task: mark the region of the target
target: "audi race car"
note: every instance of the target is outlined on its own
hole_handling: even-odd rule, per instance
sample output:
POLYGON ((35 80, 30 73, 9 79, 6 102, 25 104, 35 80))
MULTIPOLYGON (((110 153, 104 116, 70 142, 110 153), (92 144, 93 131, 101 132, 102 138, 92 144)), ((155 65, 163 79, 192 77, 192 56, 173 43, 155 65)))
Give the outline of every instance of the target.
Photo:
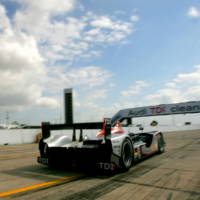
POLYGON ((130 123, 131 119, 125 118, 114 121, 108 119, 104 119, 104 122, 83 123, 61 124, 42 123, 42 138, 39 144, 40 155, 38 158, 38 162, 52 167, 59 166, 64 167, 77 167, 93 169, 108 170, 110 171, 118 169, 125 171, 127 170, 137 162, 153 154, 165 152, 165 143, 163 133, 158 131, 147 132, 141 131, 135 134, 133 125, 130 123), (62 134, 55 134, 58 130, 62 131, 62 134), (93 132, 93 136, 88 134, 90 131, 93 132), (71 131, 72 138, 68 136, 71 131), (80 137, 77 140, 77 133, 80 137), (76 132, 79 130, 79 133, 76 132))

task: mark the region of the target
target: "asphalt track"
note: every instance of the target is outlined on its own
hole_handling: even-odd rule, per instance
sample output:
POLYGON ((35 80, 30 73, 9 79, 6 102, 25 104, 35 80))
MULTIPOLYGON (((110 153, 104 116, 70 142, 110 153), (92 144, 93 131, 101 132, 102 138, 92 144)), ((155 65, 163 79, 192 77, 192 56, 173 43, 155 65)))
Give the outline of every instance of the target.
POLYGON ((200 129, 193 131, 186 131, 170 133, 165 133, 167 145, 166 152, 162 154, 153 156, 137 164, 127 172, 116 174, 112 176, 90 175, 82 172, 53 170, 36 163, 36 158, 38 154, 38 146, 33 144, 10 146, 0 146, 0 199, 7 200, 39 200, 43 199, 48 200, 55 200, 59 199, 66 200, 85 200, 89 199, 108 200, 112 199, 119 200, 123 199, 132 200, 130 199, 141 200, 200 200, 200 129))

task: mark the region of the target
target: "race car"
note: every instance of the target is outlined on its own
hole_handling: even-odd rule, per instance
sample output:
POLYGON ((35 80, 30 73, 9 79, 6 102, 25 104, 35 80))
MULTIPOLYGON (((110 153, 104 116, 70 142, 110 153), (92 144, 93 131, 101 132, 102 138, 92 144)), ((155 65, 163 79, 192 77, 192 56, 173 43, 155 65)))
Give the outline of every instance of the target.
POLYGON ((103 122, 83 123, 74 123, 69 125, 65 124, 58 124, 42 123, 42 138, 39 144, 40 155, 38 158, 38 162, 49 166, 50 167, 60 166, 64 167, 77 167, 93 169, 97 169, 111 171, 119 169, 126 171, 137 162, 153 154, 165 152, 165 143, 163 133, 158 131, 147 132, 140 130, 136 133, 134 132, 134 128, 131 123, 131 119, 125 117, 116 121, 112 121, 112 119, 106 118, 103 122), (56 130, 62 130, 64 134, 54 134, 56 130), (77 131, 79 129, 79 140, 76 139, 77 131), (88 135, 88 131, 93 131, 93 136, 88 135), (71 131, 72 139, 69 135, 71 131))

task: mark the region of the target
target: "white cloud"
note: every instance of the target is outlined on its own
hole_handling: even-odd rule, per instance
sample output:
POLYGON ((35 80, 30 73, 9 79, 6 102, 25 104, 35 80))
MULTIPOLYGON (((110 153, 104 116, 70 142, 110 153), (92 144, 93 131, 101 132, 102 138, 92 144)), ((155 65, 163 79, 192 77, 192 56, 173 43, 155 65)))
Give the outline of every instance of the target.
MULTIPOLYGON (((34 39, 23 34, 9 36, 5 34, 1 34, 0 37, 0 76, 1 80, 0 89, 0 107, 3 107, 11 109, 19 109, 27 107, 32 105, 36 105, 38 101, 40 101, 42 97, 42 93, 44 88, 41 86, 45 83, 43 82, 46 78, 46 72, 45 68, 43 64, 43 59, 40 55, 38 51, 36 43, 34 39)), ((48 104, 50 107, 51 105, 49 102, 48 104)), ((53 105, 55 107, 55 101, 53 105)))
POLYGON ((6 14, 6 11, 4 7, 0 5, 0 20, 1 18, 0 23, 0 30, 3 31, 7 31, 8 32, 11 27, 10 22, 11 21, 7 18, 6 14))
POLYGON ((57 14, 63 13, 64 12, 68 12, 74 9, 76 1, 77 0, 64 0, 66 1, 60 0, 40 0, 40 2, 36 1, 24 0, 12 0, 10 1, 15 1, 24 5, 25 8, 26 6, 26 9, 38 12, 46 12, 52 15, 57 14))
POLYGON ((49 68, 49 75, 47 83, 47 88, 51 91, 55 93, 59 92, 61 88, 72 87, 76 87, 76 86, 90 89, 96 87, 101 86, 107 83, 111 77, 112 75, 109 71, 96 66, 91 66, 79 68, 69 69, 66 70, 65 68, 56 66, 58 67, 49 68))
POLYGON ((115 24, 111 21, 111 19, 106 16, 101 16, 101 17, 92 21, 91 24, 92 26, 102 28, 113 29, 115 28, 115 24))
POLYGON ((131 21, 136 22, 138 22, 140 19, 139 15, 134 15, 132 16, 131 17, 131 21))
POLYGON ((55 108, 58 104, 56 96, 63 88, 72 87, 87 88, 95 95, 87 101, 91 100, 89 107, 98 109, 99 105, 94 102, 108 95, 108 91, 101 88, 111 84, 110 78, 113 76, 109 71, 97 66, 73 67, 73 61, 101 56, 103 52, 98 48, 116 44, 124 44, 130 34, 134 31, 134 27, 131 21, 124 21, 115 16, 101 15, 97 15, 91 12, 86 13, 79 17, 70 17, 69 13, 78 7, 85 10, 76 0, 43 0, 39 1, 19 0, 8 0, 20 3, 20 5, 12 19, 7 16, 5 7, 0 4, 0 75, 1 81, 0 90, 1 94, 0 99, 0 109, 22 109, 33 106, 38 106, 55 108), (64 61, 65 64, 61 65, 64 61))
POLYGON ((146 96, 147 101, 151 104, 155 104, 168 103, 175 103, 183 101, 182 96, 180 91, 176 89, 165 88, 160 90, 156 93, 151 95, 146 96))
POLYGON ((125 15, 127 13, 123 10, 118 10, 114 12, 116 15, 125 15))
POLYGON ((99 89, 91 93, 91 94, 85 97, 88 99, 94 101, 95 100, 99 100, 106 99, 106 98, 108 94, 108 89, 102 88, 104 89, 99 89))
POLYGON ((57 108, 61 105, 58 104, 58 100, 56 98, 48 97, 42 97, 36 100, 36 105, 45 108, 43 107, 52 108, 57 108))
POLYGON ((35 2, 24 0, 17 0, 25 5, 22 10, 18 10, 14 18, 14 22, 17 29, 24 31, 30 35, 34 36, 39 44, 44 44, 40 46, 42 55, 52 64, 60 60, 73 61, 81 58, 85 58, 94 57, 94 50, 95 46, 101 44, 102 46, 106 45, 110 45, 116 43, 123 44, 129 34, 130 35, 133 31, 133 23, 124 21, 118 19, 114 16, 97 15, 91 12, 86 13, 85 15, 79 18, 71 17, 68 16, 68 12, 72 10, 76 4, 75 1, 70 0, 61 2, 66 2, 66 6, 63 6, 63 9, 59 10, 60 6, 56 0, 50 0, 53 2, 52 6, 45 8, 44 4, 50 4, 47 0, 42 0, 42 5, 40 8, 40 2, 35 2), (66 17, 55 18, 62 14, 66 17), (54 46, 59 46, 59 50, 55 50, 54 46), (56 3, 55 10, 53 8, 56 3))
POLYGON ((200 100, 200 92, 199 94, 200 88, 200 65, 196 65, 198 66, 194 66, 194 71, 190 73, 178 74, 175 79, 174 79, 170 82, 166 83, 165 86, 167 86, 159 90, 155 94, 149 95, 146 96, 146 100, 150 103, 156 104, 165 103, 177 103, 181 102, 190 101, 200 100))
POLYGON ((168 82, 170 83, 166 83, 165 86, 171 88, 177 87, 175 86, 177 85, 173 82, 168 82))
POLYGON ((197 10, 197 8, 193 6, 194 7, 189 8, 188 12, 187 13, 188 16, 192 18, 199 18, 200 16, 200 12, 198 8, 197 10))
POLYGON ((100 97, 106 97, 107 100, 109 94, 109 90, 101 90, 94 93, 94 99, 92 93, 88 93, 88 99, 81 99, 80 106, 83 106, 84 111, 80 112, 80 108, 79 110, 80 116, 79 116, 82 121, 86 121, 86 119, 92 121, 98 120, 102 119, 102 116, 107 117, 112 117, 118 110, 126 108, 155 105, 160 104, 177 103, 189 101, 196 101, 200 100, 200 65, 198 65, 193 68, 194 69, 191 73, 187 73, 177 74, 174 79, 160 86, 161 89, 157 90, 152 90, 151 85, 143 81, 135 81, 134 85, 130 86, 128 90, 121 91, 122 97, 118 98, 117 101, 112 103, 108 105, 101 105, 94 102, 98 99, 103 101, 103 98, 100 97), (89 114, 85 119, 85 110, 87 110, 89 114), (144 90, 147 86, 149 90, 144 90))
POLYGON ((115 21, 110 18, 111 17, 105 16, 98 16, 94 18, 95 19, 91 21, 91 25, 98 28, 102 28, 114 30, 129 32, 132 30, 130 29, 131 25, 130 23, 126 23, 118 20, 116 21, 115 19, 115 21))
POLYGON ((189 73, 185 73, 177 74, 175 78, 172 80, 164 84, 159 86, 161 88, 156 91, 154 88, 150 87, 152 84, 150 85, 143 81, 136 81, 134 85, 130 86, 128 90, 121 91, 122 96, 119 100, 118 102, 113 105, 116 109, 115 110, 123 109, 125 108, 132 107, 147 106, 159 104, 176 103, 191 101, 196 101, 200 100, 200 65, 197 65, 193 67, 193 71, 189 73), (148 90, 144 90, 145 87, 148 87, 148 90), (131 101, 130 98, 134 96, 134 100, 131 98, 131 101))
POLYGON ((120 93, 124 96, 132 96, 140 93, 144 87, 146 87, 149 85, 144 81, 135 81, 134 85, 129 87, 129 90, 125 90, 120 93))
POLYGON ((129 22, 125 22, 120 20, 112 19, 112 17, 106 16, 98 16, 89 14, 88 16, 91 17, 90 20, 90 25, 95 28, 91 30, 92 31, 87 32, 85 40, 89 41, 104 43, 107 43, 120 42, 125 39, 129 35, 133 32, 133 24, 129 22))
POLYGON ((193 83, 200 83, 199 76, 200 78, 200 69, 197 68, 197 70, 191 73, 185 74, 178 74, 176 78, 175 77, 174 82, 179 83, 183 83, 181 84, 186 83, 186 84, 193 83))
MULTIPOLYGON (((44 88, 42 86, 46 77, 46 70, 43 63, 44 61, 43 57, 40 54, 38 49, 36 40, 31 36, 15 30, 14 29, 9 22, 9 20, 5 14, 5 9, 0 5, 0 13, 1 17, 5 23, 3 24, 4 28, 0 34, 0 77, 1 81, 0 88, 0 108, 9 110, 14 109, 23 109, 23 108, 35 105, 43 98, 42 93, 44 88)), ((47 104, 55 106, 55 100, 53 104, 49 103, 47 104)), ((53 103, 53 100, 48 99, 53 103)))
POLYGON ((74 106, 75 104, 74 111, 74 116, 76 121, 88 122, 89 121, 100 121, 105 117, 111 117, 116 111, 114 107, 110 104, 108 102, 109 94, 112 88, 112 86, 107 85, 103 85, 103 87, 89 88, 85 87, 85 89, 81 88, 74 91, 74 106), (107 102, 106 104, 104 103, 107 102))

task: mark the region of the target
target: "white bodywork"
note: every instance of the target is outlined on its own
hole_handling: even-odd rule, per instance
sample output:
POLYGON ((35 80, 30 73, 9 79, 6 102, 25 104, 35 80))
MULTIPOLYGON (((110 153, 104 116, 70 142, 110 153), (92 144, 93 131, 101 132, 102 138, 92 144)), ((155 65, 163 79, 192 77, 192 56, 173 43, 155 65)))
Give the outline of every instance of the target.
MULTIPOLYGON (((50 134, 52 135, 43 141, 49 146, 47 147, 67 147, 65 148, 73 147, 77 147, 81 148, 83 146, 83 142, 76 141, 72 142, 71 135, 73 133, 69 134, 72 131, 67 131, 67 136, 65 132, 58 134, 50 134)), ((113 150, 113 154, 117 155, 117 156, 121 157, 122 152, 121 152, 123 141, 127 138, 131 140, 131 138, 128 133, 132 133, 132 129, 129 127, 123 127, 124 131, 124 133, 122 134, 112 134, 111 137, 112 148, 113 150)), ((148 148, 145 147, 146 143, 142 141, 135 142, 134 145, 134 149, 138 149, 136 154, 135 155, 137 158, 138 153, 148 153, 150 152, 148 151, 154 151, 158 149, 158 144, 157 137, 153 137, 152 143, 150 147, 148 148), (140 152, 142 149, 142 152, 140 152)), ((86 139, 104 140, 104 136, 100 137, 96 137, 97 130, 93 131, 95 130, 87 130, 85 136, 86 139)), ((136 135, 140 133, 135 134, 136 135)))

